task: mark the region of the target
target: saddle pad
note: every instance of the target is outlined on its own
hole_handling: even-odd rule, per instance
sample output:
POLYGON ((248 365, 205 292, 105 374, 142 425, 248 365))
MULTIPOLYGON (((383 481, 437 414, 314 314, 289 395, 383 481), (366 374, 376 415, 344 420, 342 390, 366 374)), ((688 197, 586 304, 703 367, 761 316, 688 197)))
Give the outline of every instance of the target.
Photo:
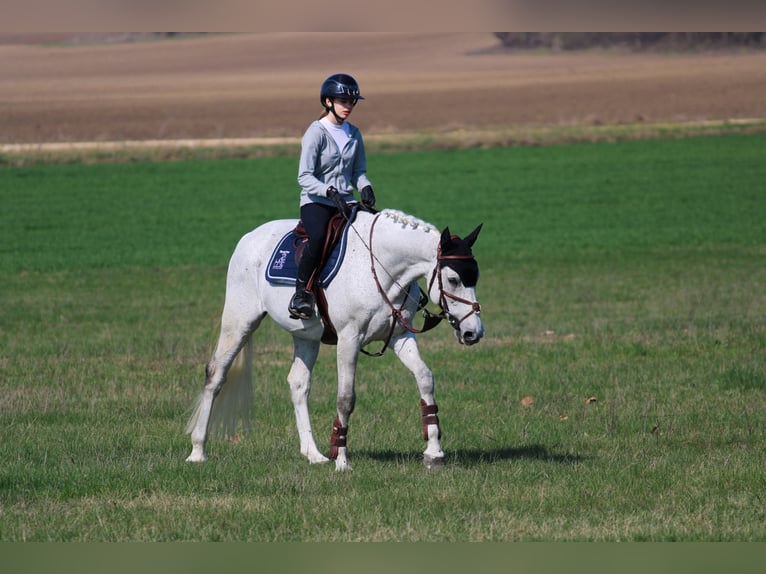
MULTIPOLYGON (((296 249, 302 240, 306 242, 306 238, 298 237, 293 229, 280 240, 271 256, 265 272, 267 281, 273 284, 294 286, 296 282, 297 272, 296 249)), ((344 227, 340 238, 334 247, 320 273, 316 285, 326 288, 338 272, 345 254, 349 225, 344 227)))

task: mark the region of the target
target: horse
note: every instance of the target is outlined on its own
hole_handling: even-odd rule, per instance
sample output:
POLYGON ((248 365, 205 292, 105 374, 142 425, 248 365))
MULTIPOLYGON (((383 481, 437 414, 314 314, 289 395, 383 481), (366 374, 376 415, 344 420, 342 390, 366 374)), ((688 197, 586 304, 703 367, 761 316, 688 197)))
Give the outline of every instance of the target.
POLYGON ((293 361, 287 378, 294 408, 301 453, 313 464, 334 461, 337 472, 351 470, 347 448, 348 423, 355 405, 355 373, 360 352, 370 354, 363 348, 373 341, 383 342, 383 350, 390 348, 414 376, 420 395, 423 438, 427 444, 422 460, 428 469, 444 465, 445 455, 440 443, 441 433, 432 372, 419 354, 416 335, 426 329, 416 329, 412 321, 420 310, 432 324, 446 317, 453 328, 458 342, 467 346, 477 344, 485 335, 475 291, 480 271, 471 249, 481 229, 481 224, 463 239, 450 233, 448 226, 440 233, 433 225, 398 210, 367 211, 359 209, 349 223, 344 259, 331 283, 324 288, 328 318, 337 333, 337 412, 330 439, 330 459, 319 451, 313 433, 307 406, 313 370, 326 328, 318 314, 308 320, 290 318, 287 305, 295 288, 268 281, 264 268, 279 241, 297 225, 297 219, 270 220, 244 235, 239 241, 229 261, 224 304, 216 348, 205 369, 206 379, 185 431, 191 435, 192 449, 187 462, 206 462, 206 443, 211 430, 223 431, 224 435, 233 437, 241 420, 246 425, 252 405, 253 333, 267 315, 293 336, 293 361), (423 309, 428 300, 442 309, 438 316, 423 309), (427 295, 420 286, 419 280, 427 279, 427 295))

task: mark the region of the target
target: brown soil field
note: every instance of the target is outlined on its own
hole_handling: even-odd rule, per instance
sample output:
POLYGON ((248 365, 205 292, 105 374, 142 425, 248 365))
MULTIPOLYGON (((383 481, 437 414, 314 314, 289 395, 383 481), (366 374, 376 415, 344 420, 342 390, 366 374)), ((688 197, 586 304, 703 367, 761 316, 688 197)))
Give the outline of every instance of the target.
POLYGON ((367 135, 580 126, 698 122, 766 118, 766 52, 671 54, 592 51, 567 53, 514 53, 501 49, 499 40, 489 33, 397 34, 369 33, 282 33, 272 34, 217 35, 139 42, 59 44, 0 42, 0 144, 14 144, 229 138, 299 138, 310 121, 320 113, 318 89, 325 76, 341 71, 355 76, 366 99, 359 104, 351 119, 367 135))

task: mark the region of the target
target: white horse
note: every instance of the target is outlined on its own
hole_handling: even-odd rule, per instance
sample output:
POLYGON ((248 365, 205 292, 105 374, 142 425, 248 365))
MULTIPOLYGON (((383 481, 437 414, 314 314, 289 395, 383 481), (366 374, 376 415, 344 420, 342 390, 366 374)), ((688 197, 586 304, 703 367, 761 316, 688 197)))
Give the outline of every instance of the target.
MULTIPOLYGON (((359 352, 371 341, 384 341, 414 375, 420 392, 423 436, 427 444, 423 462, 430 468, 444 463, 432 372, 420 357, 412 320, 423 304, 418 279, 428 279, 428 298, 443 309, 439 317, 448 318, 461 344, 470 345, 480 342, 484 332, 475 290, 479 272, 471 248, 482 226, 463 239, 450 234, 448 227, 440 234, 432 225, 398 211, 385 210, 376 214, 360 211, 351 225, 347 238, 345 260, 325 291, 330 319, 337 333, 337 416, 332 430, 330 455, 339 471, 350 470, 346 442, 349 420, 355 404, 355 374, 359 352)), ((290 318, 287 305, 295 288, 270 283, 265 276, 265 267, 279 240, 296 226, 297 220, 278 220, 265 223, 241 238, 231 258, 228 269, 225 301, 217 346, 206 368, 206 381, 187 427, 193 448, 186 461, 205 462, 205 445, 211 429, 221 429, 228 437, 235 434, 240 418, 246 423, 253 401, 252 384, 253 345, 251 336, 267 314, 294 337, 294 358, 288 377, 302 454, 312 463, 330 462, 317 448, 309 417, 308 402, 312 370, 318 355, 324 328, 319 317, 307 321, 290 318)))

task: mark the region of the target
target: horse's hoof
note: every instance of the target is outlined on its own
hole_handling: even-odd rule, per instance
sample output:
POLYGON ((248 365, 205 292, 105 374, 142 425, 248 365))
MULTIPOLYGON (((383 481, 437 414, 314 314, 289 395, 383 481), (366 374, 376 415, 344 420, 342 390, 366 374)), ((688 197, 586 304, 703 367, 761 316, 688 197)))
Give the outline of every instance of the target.
POLYGON ((330 460, 330 459, 320 454, 319 455, 311 456, 308 457, 310 464, 325 464, 331 461, 330 460))
POLYGON ((440 470, 445 468, 445 461, 444 457, 433 457, 428 455, 424 455, 423 462, 425 467, 430 470, 440 470))

